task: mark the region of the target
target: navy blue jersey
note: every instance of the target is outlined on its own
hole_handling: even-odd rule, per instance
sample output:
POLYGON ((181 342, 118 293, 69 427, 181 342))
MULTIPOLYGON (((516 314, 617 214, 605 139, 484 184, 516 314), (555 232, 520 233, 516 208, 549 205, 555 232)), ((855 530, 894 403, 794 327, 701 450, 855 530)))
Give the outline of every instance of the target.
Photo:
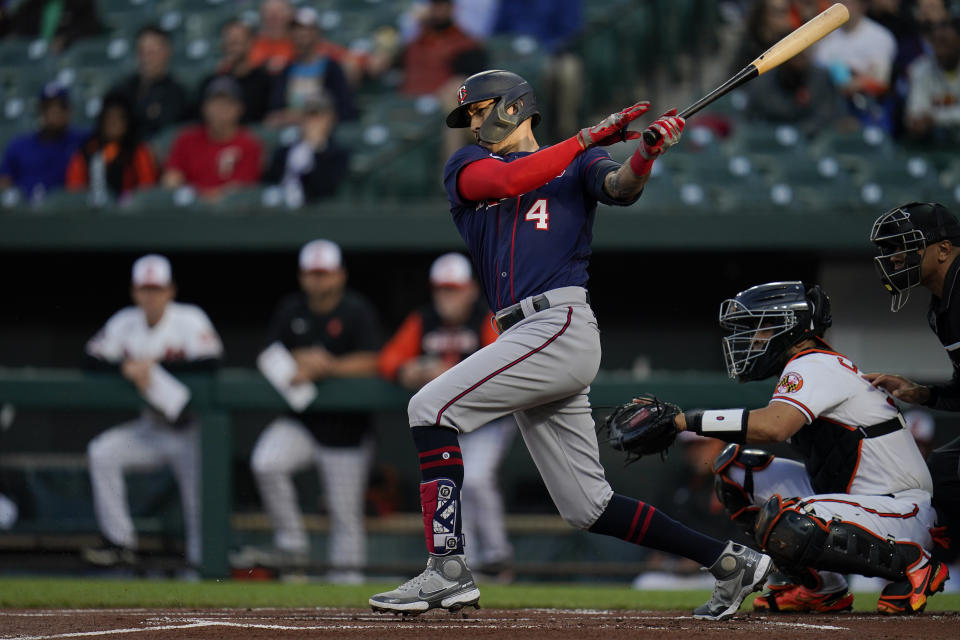
POLYGON ((472 162, 491 157, 507 163, 525 156, 530 152, 511 153, 502 158, 479 145, 470 145, 460 149, 451 156, 444 169, 444 182, 455 223, 469 250, 490 308, 497 311, 527 297, 565 286, 586 287, 594 218, 598 202, 614 205, 630 205, 636 198, 625 202, 612 199, 603 191, 603 182, 608 173, 620 167, 604 149, 592 148, 578 155, 561 174, 543 186, 517 197, 485 202, 468 202, 458 193, 457 182, 461 169, 472 162))

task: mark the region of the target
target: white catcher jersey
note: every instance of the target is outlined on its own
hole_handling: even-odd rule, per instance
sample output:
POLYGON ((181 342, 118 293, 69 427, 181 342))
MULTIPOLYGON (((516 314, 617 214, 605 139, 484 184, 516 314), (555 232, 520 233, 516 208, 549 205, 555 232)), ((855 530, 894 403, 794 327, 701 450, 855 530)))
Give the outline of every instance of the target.
POLYGON ((885 392, 874 387, 864 379, 855 364, 844 355, 831 351, 816 349, 801 352, 786 364, 771 401, 786 403, 802 411, 808 423, 789 440, 805 455, 804 463, 818 492, 841 492, 864 495, 887 495, 917 488, 932 493, 932 480, 924 461, 908 429, 900 428, 885 435, 857 440, 859 428, 899 419, 898 409, 885 392), (846 487, 817 485, 829 473, 845 475, 846 487))
POLYGON ((86 350, 89 355, 110 362, 119 362, 128 358, 162 361, 186 361, 220 357, 223 351, 222 342, 205 312, 195 305, 171 302, 167 306, 161 319, 155 326, 150 327, 142 310, 135 306, 127 307, 115 313, 98 333, 87 342, 86 350))

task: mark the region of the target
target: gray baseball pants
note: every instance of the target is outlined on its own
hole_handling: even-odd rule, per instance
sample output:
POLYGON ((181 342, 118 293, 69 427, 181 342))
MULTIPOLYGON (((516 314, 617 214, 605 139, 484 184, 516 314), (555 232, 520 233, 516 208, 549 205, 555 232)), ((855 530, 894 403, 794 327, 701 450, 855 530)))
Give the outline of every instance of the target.
POLYGON ((529 297, 519 303, 525 318, 508 329, 492 344, 478 351, 423 387, 409 402, 408 413, 410 426, 445 426, 466 434, 487 423, 509 414, 514 414, 525 443, 561 516, 573 527, 588 529, 604 511, 613 494, 600 463, 598 445, 588 397, 589 387, 599 368, 601 352, 598 326, 594 313, 587 303, 585 288, 565 287, 544 292, 551 306, 537 313, 529 297))

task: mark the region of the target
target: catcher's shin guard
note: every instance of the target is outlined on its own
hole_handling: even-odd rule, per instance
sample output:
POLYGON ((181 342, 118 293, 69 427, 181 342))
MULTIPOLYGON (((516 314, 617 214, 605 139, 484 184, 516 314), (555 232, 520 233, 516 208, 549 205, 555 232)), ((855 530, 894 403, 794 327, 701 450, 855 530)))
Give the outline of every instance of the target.
POLYGON ((738 524, 749 536, 753 535, 759 508, 754 502, 753 490, 754 486, 753 473, 768 467, 774 459, 773 455, 757 449, 746 449, 742 445, 731 443, 718 455, 713 464, 714 486, 717 497, 729 513, 731 520, 738 524), (742 485, 732 479, 729 472, 735 466, 744 470, 744 477, 742 485))
POLYGON ((924 562, 927 556, 918 544, 906 542, 897 543, 883 538, 855 524, 836 519, 828 522, 802 511, 802 505, 794 500, 784 501, 775 494, 761 509, 755 529, 755 540, 778 564, 787 567, 802 567, 875 577, 898 581, 905 579, 908 570, 924 562))

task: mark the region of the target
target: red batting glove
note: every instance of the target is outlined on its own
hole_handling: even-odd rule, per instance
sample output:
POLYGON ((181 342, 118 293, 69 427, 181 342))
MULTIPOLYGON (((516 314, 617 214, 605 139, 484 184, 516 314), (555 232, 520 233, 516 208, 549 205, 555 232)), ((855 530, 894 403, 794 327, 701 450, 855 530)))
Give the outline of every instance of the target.
POLYGON ((685 124, 685 118, 676 116, 677 110, 671 109, 651 124, 647 129, 656 132, 659 138, 657 143, 649 146, 645 140, 641 141, 630 160, 630 166, 637 176, 648 174, 651 169, 654 160, 668 149, 679 141, 685 124))
POLYGON ((638 139, 643 135, 639 132, 628 131, 627 127, 632 121, 645 113, 649 108, 649 102, 640 102, 617 113, 611 115, 592 127, 582 129, 576 136, 583 151, 593 146, 606 146, 628 140, 638 139))

